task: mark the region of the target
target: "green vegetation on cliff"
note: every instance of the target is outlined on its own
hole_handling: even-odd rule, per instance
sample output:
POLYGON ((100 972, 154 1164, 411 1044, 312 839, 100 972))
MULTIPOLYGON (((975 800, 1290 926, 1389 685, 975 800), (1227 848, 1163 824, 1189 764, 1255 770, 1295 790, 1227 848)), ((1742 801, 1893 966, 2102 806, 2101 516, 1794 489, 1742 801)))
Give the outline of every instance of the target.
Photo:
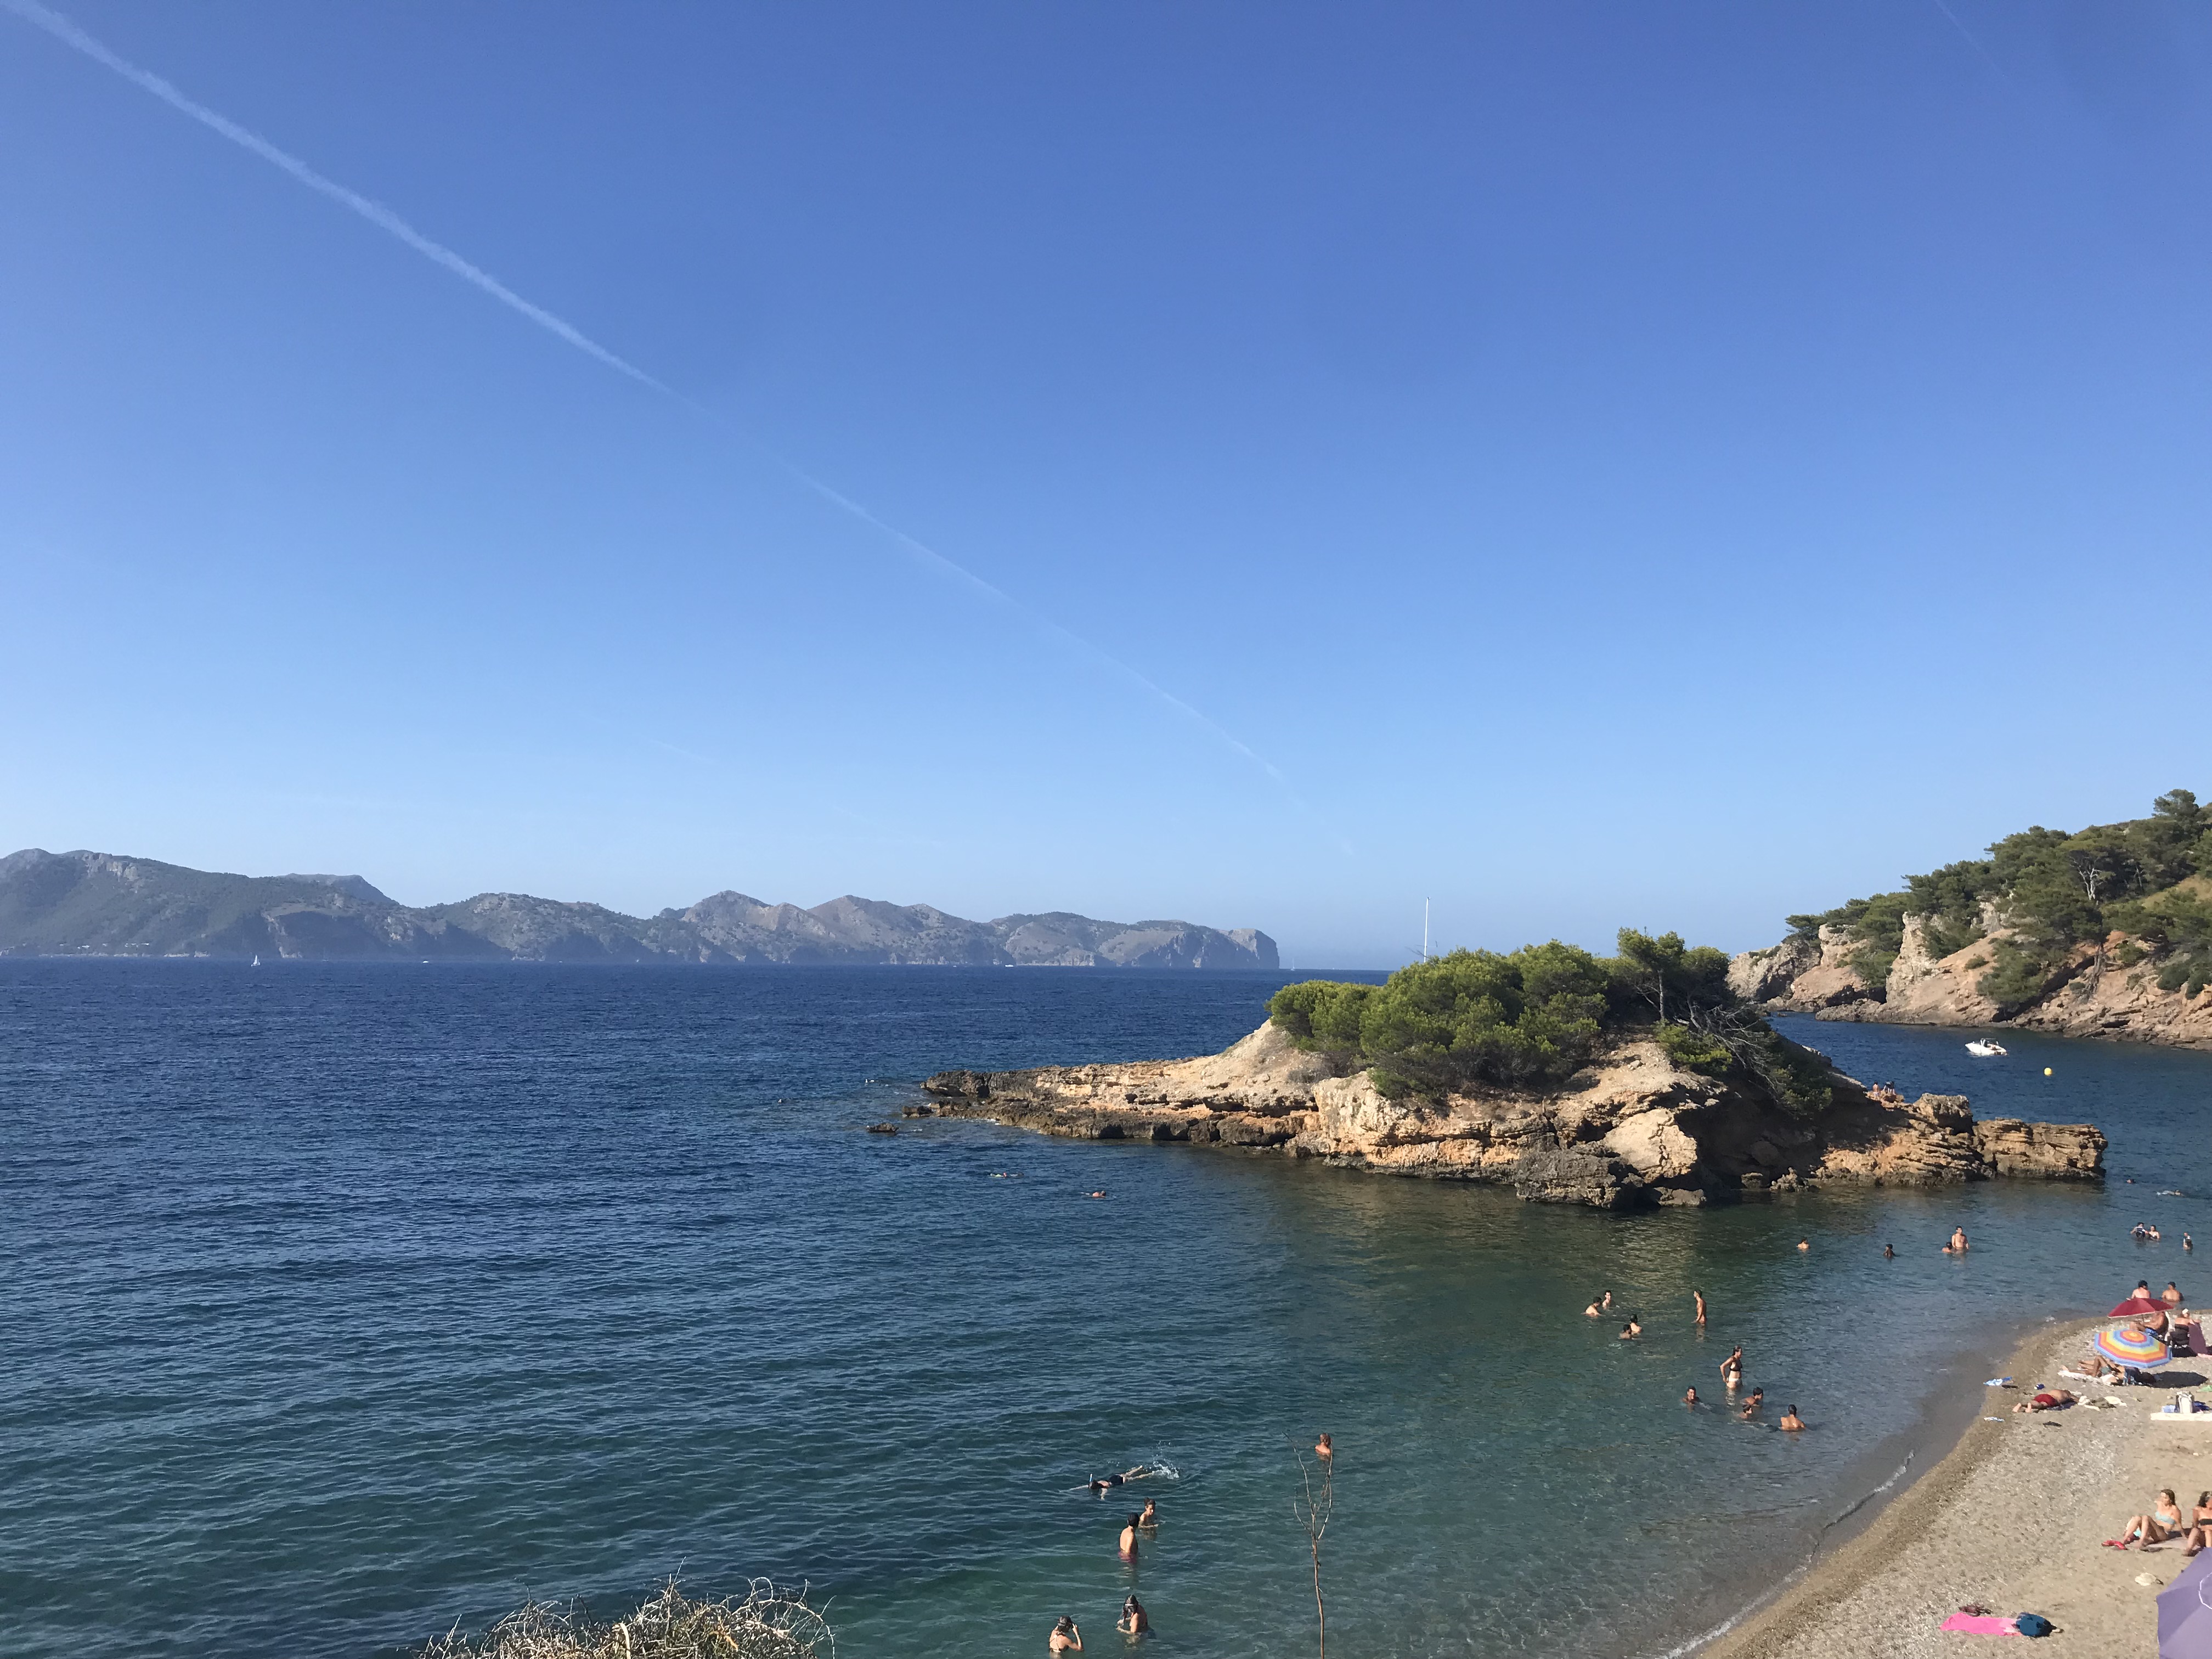
POLYGON ((1794 935, 1810 939, 1824 924, 1850 927, 1859 942, 1850 963, 1870 986, 1881 987, 1899 952, 1906 915, 1923 915, 1929 952, 1941 957, 2003 928, 2005 936, 1991 941, 1979 989, 2009 1013, 2047 992, 2061 963, 2078 945, 2104 943, 2114 931, 2130 935, 2130 962, 2155 958, 2159 986, 2194 994, 2212 975, 2212 814, 2189 789, 2177 789, 2156 798, 2150 817, 2069 832, 2034 826, 1991 844, 1986 859, 1962 861, 1906 878, 1906 889, 1852 900, 1829 911, 1788 917, 1794 935))
POLYGON ((1508 953, 1459 951, 1401 969, 1381 986, 1316 980, 1285 987, 1270 1000, 1270 1018, 1302 1048, 1327 1054, 1348 1069, 1364 1066, 1386 1096, 1440 1095, 1478 1085, 1542 1089, 1559 1085, 1610 1041, 1632 1034, 1654 1036, 1680 1065, 1717 1078, 1736 1070, 1756 1077, 1786 1108, 1810 1117, 1829 1102, 1828 1068, 1815 1056, 1782 1038, 1728 989, 1726 954, 1711 947, 1687 947, 1677 933, 1652 936, 1624 928, 1617 937, 1618 956, 1606 959, 1556 940, 1508 953))

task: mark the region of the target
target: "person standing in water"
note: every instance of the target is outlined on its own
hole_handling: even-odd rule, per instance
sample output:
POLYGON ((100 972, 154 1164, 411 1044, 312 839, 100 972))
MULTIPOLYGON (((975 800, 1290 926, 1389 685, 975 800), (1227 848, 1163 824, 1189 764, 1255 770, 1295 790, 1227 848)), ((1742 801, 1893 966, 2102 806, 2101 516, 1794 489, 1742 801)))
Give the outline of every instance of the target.
POLYGON ((1324 1432, 1320 1435, 1313 1449, 1316 1456, 1324 1463, 1329 1463, 1333 1459, 1333 1451, 1330 1434, 1324 1432))
POLYGON ((1121 1558, 1125 1561, 1135 1563, 1139 1557, 1138 1514, 1132 1512, 1127 1515, 1126 1523, 1120 1534, 1119 1549, 1121 1558))
POLYGON ((1707 1304, 1701 1291, 1692 1289, 1695 1312, 1693 1323, 1698 1327, 1705 1327, 1707 1322, 1707 1304))
POLYGON ((1966 1233, 1961 1225, 1955 1228, 1948 1244, 1944 1247, 1946 1251, 1956 1255, 1962 1255, 1967 1252, 1969 1246, 1966 1233))
POLYGON ((1693 1409, 1698 1406, 1699 1402, 1696 1389, 1692 1386, 1686 1390, 1683 1401, 1686 1406, 1693 1409))
POLYGON ((1738 1344, 1721 1364, 1720 1370, 1724 1375, 1731 1370, 1741 1370, 1743 1353, 1741 1346, 1738 1344))
POLYGON ((1143 1606, 1136 1595, 1133 1593, 1126 1598, 1122 1619, 1117 1624, 1116 1630, 1127 1634, 1139 1635, 1147 1633, 1150 1628, 1148 1617, 1143 1606))
POLYGON ((1884 1248, 1883 1255, 1886 1260, 1893 1259, 1895 1254, 1892 1245, 1886 1243, 1884 1248))
POLYGON ((1778 1425, 1780 1430, 1790 1431, 1802 1431, 1806 1425, 1797 1413, 1795 1405, 1790 1404, 1778 1425))
POLYGON ((1079 1627, 1071 1616, 1061 1615, 1049 1636, 1049 1651, 1054 1654, 1084 1651, 1079 1627))

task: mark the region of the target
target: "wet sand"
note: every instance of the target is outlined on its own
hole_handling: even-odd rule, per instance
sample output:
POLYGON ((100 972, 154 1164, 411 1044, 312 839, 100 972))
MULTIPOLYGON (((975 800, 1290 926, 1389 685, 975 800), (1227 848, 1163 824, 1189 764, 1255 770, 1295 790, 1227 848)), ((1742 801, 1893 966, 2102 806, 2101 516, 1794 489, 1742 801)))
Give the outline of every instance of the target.
POLYGON ((2090 1323, 2074 1322, 2031 1336, 2005 1366, 2019 1389, 1979 1388, 1983 1408, 1951 1452, 1897 1498, 1859 1534, 1815 1560, 1806 1576, 1699 1652, 1698 1659, 1836 1659, 1972 1651, 1989 1638, 1941 1631, 1942 1619, 1972 1601, 1996 1613, 2040 1613, 2059 1628, 2035 1653, 2139 1658, 2156 1652, 2156 1592, 2184 1566, 2179 1542, 2144 1551, 2103 1548, 2132 1515, 2148 1511, 2160 1486, 2173 1487, 2185 1512, 2201 1489, 2212 1486, 2212 1425, 2157 1424, 2148 1415, 2181 1384, 2197 1382, 2212 1364, 2182 1361, 2154 1386, 2111 1390, 2056 1375, 2084 1352, 2090 1323), (2038 1381, 2123 1405, 2015 1415, 2010 1411, 2038 1381))

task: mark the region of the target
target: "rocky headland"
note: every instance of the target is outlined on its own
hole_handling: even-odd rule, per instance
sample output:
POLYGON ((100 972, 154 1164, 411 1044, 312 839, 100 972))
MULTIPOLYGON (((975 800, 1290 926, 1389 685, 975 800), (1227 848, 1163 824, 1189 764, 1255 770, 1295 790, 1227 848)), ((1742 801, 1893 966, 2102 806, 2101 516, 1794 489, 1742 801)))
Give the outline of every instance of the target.
POLYGON ((1739 996, 1770 1012, 1811 1012, 1820 1019, 2029 1030, 2063 1036, 2137 1041, 2192 1048, 2212 1048, 2212 986, 2161 988, 2155 964, 2129 934, 2117 930, 2066 949, 2048 970, 2048 987, 2021 1006, 2002 1006, 1983 988, 1998 944, 2014 936, 2001 915, 1990 916, 1982 935, 1961 948, 1938 955, 1929 946, 1928 918, 1911 913, 1902 918, 1901 942, 1886 974, 1870 981, 1858 965, 1867 955, 1858 930, 1843 924, 1824 924, 1813 937, 1797 937, 1731 958, 1728 983, 1739 996))
POLYGON ((1990 843, 1986 854, 1905 878, 1903 888, 1851 900, 1826 911, 1788 917, 1790 934, 1779 944, 1733 957, 1727 983, 1736 998, 1766 1010, 1814 1012, 1820 1018, 1964 1027, 2008 1027, 2067 1035, 2212 1048, 2212 811, 2185 788, 2158 796, 2148 816, 2068 832, 2036 825, 1990 843))
POLYGON ((913 1111, 978 1118, 1067 1137, 1208 1144, 1277 1152, 1387 1173, 1510 1185, 1521 1199, 1621 1209, 1643 1204, 1700 1205, 1754 1194, 1840 1183, 1928 1185, 2000 1177, 2100 1181, 2105 1139, 2094 1127, 1975 1119, 1965 1097, 1923 1095, 1913 1102, 1880 1102, 1837 1073, 1831 1108, 1811 1121, 1784 1109, 1748 1078, 1717 1079, 1677 1066, 1655 1040, 1620 1041, 1553 1091, 1522 1093, 1500 1089, 1425 1100, 1386 1098, 1365 1070, 1342 1075, 1328 1057, 1303 1049, 1272 1022, 1217 1055, 1176 1060, 938 1073, 922 1085, 930 1102, 913 1111))

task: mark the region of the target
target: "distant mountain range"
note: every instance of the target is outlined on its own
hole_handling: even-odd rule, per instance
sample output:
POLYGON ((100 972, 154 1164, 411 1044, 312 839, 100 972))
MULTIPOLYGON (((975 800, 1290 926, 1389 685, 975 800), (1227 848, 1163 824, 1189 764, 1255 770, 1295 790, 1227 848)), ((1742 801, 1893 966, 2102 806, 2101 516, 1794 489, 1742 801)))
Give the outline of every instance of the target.
POLYGON ((602 962, 773 965, 890 964, 1275 969, 1276 943, 1257 929, 1218 930, 1180 921, 1104 921, 1066 913, 1007 915, 988 922, 969 921, 925 905, 902 906, 847 896, 807 909, 724 890, 687 908, 638 919, 595 905, 499 892, 419 909, 395 902, 361 877, 315 874, 255 877, 202 872, 146 860, 85 851, 54 854, 34 848, 0 858, 0 955, 602 962))

